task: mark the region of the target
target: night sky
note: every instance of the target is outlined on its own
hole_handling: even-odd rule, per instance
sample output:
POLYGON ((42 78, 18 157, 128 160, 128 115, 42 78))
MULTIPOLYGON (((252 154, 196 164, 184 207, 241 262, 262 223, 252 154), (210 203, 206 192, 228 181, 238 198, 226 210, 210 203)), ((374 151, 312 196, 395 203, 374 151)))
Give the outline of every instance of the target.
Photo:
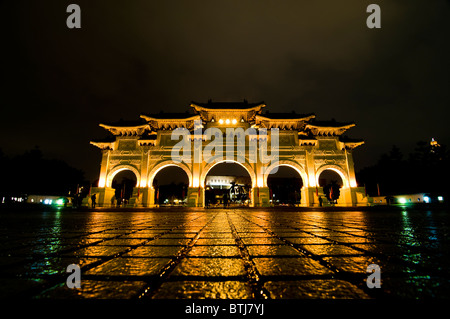
POLYGON ((78 1, 20 1, 0 1, 1 22, 0 148, 8 155, 18 154, 38 146, 46 156, 61 159, 86 172, 86 179, 98 179, 101 152, 88 141, 107 136, 107 132, 99 127, 99 123, 138 119, 141 113, 188 111, 190 101, 264 101, 271 112, 315 113, 318 120, 353 121, 358 125, 347 133, 351 137, 364 139, 367 143, 354 152, 356 170, 375 163, 381 154, 388 151, 394 143, 407 153, 413 149, 417 141, 436 139, 442 144, 449 144, 450 72, 450 1, 444 0, 302 1, 298 0, 180 1, 78 1), (366 8, 371 2, 381 6, 382 29, 368 29, 366 25, 366 8), (68 29, 66 8, 71 2, 81 6, 81 29, 68 29))

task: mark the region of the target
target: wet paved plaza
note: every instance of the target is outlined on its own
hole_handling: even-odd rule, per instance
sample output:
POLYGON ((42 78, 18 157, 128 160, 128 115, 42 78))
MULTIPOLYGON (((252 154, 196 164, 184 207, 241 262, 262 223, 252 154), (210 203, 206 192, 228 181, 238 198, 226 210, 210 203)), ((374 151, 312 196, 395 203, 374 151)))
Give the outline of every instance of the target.
POLYGON ((55 299, 93 298, 98 299, 140 299, 207 298, 234 299, 260 298, 281 299, 299 299, 450 298, 450 241, 449 214, 444 211, 401 211, 371 212, 353 211, 341 212, 256 210, 252 209, 207 210, 201 209, 174 209, 142 212, 121 211, 107 212, 1 212, 0 217, 0 281, 0 298, 55 299), (81 267, 81 289, 68 289, 66 267, 74 263, 81 267), (381 288, 368 289, 366 267, 375 263, 381 267, 381 288))

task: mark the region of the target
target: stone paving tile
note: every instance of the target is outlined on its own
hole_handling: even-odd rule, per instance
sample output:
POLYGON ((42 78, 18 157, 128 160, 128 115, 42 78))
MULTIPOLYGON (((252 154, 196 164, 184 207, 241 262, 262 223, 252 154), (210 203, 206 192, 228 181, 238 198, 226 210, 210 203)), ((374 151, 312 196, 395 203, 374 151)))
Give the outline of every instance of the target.
POLYGON ((131 251, 124 254, 123 257, 166 257, 171 256, 173 257, 177 255, 183 248, 183 246, 142 246, 131 250, 131 251))
POLYGON ((140 281, 107 281, 83 280, 80 289, 69 289, 63 284, 58 285, 36 297, 39 299, 114 299, 130 299, 137 296, 140 290, 141 290, 146 286, 146 282, 140 281))
POLYGON ((168 258, 121 258, 123 257, 113 259, 94 268, 87 271, 86 274, 89 275, 99 275, 108 276, 121 275, 142 276, 157 275, 161 269, 165 266, 170 259, 168 258))
POLYGON ((326 257, 322 258, 330 264, 342 271, 355 273, 360 274, 366 272, 367 266, 371 264, 378 264, 383 269, 383 273, 387 269, 383 267, 383 263, 376 257, 370 256, 345 257, 339 256, 334 256, 332 257, 326 257))
POLYGON ((145 240, 141 239, 120 238, 119 238, 115 238, 117 239, 109 239, 97 244, 99 246, 131 246, 140 244, 145 242, 145 240))
POLYGON ((288 255, 293 256, 297 256, 301 253, 292 247, 287 245, 251 245, 253 246, 248 246, 246 247, 248 251, 251 256, 283 256, 288 255))
POLYGON ((312 237, 290 237, 285 239, 289 241, 290 242, 296 244, 331 244, 332 242, 331 240, 322 238, 312 237))
POLYGON ((122 252, 126 250, 126 247, 120 246, 90 246, 88 247, 82 248, 73 252, 69 252, 64 254, 64 255, 69 256, 90 257, 103 257, 112 256, 118 253, 122 252))
POLYGON ((276 238, 270 237, 243 237, 242 240, 245 245, 261 245, 278 244, 282 244, 284 243, 280 240, 276 238))
POLYGON ((190 257, 239 257, 240 253, 238 248, 239 247, 227 245, 229 246, 199 246, 195 245, 190 251, 187 256, 190 257))
POLYGON ((146 243, 146 245, 166 245, 170 246, 177 245, 186 245, 192 240, 188 238, 159 238, 146 243))
POLYGON ((36 278, 43 276, 57 274, 66 274, 66 270, 68 265, 73 264, 78 264, 81 268, 99 261, 100 259, 91 257, 87 258, 69 257, 46 257, 44 258, 25 262, 13 267, 8 268, 4 270, 7 274, 36 278))
POLYGON ((181 299, 247 299, 252 298, 252 291, 249 284, 244 282, 236 281, 210 282, 211 281, 185 281, 181 282, 164 282, 152 297, 154 299, 178 298, 181 299))
POLYGON ((270 293, 270 297, 274 299, 355 299, 368 299, 370 298, 365 292, 349 282, 341 280, 329 279, 323 279, 317 280, 311 279, 313 280, 297 281, 270 281, 265 283, 264 286, 270 293))
POLYGON ((243 276, 246 274, 243 261, 241 259, 233 258, 184 258, 180 263, 174 270, 171 275, 178 276, 213 276, 243 276))
POLYGON ((22 215, 0 214, 0 280, 0 297, 5 297, 66 299, 77 298, 120 299, 139 298, 235 298, 242 299, 260 297, 263 292, 268 298, 353 298, 360 299, 377 297, 388 298, 450 298, 450 284, 448 270, 450 266, 450 229, 447 212, 359 212, 279 211, 259 209, 238 209, 222 210, 182 209, 178 211, 120 212, 27 212, 22 215), (365 286, 367 265, 377 263, 382 271, 382 289, 376 293, 365 286), (67 266, 73 263, 80 265, 82 272, 82 289, 68 289, 65 284, 67 266))
POLYGON ((303 248, 312 253, 316 255, 350 255, 361 254, 360 252, 356 250, 346 246, 334 244, 307 244, 305 245, 301 245, 303 248))
POLYGON ((232 238, 199 238, 197 242, 195 243, 198 245, 233 245, 235 244, 235 240, 232 238))
POLYGON ((271 257, 270 258, 264 257, 252 258, 259 272, 264 276, 269 276, 286 275, 293 276, 300 275, 298 276, 307 275, 319 275, 332 274, 332 271, 323 266, 317 261, 310 258, 304 257, 297 258, 271 257))

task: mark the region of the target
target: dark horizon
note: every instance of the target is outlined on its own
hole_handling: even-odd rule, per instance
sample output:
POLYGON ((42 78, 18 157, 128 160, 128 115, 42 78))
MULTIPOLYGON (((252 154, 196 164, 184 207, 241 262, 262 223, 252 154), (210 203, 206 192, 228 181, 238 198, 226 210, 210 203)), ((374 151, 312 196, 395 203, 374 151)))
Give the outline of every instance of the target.
POLYGON ((66 161, 70 165, 84 171, 86 179, 92 181, 98 178, 101 154, 89 141, 109 135, 97 124, 121 120, 138 120, 141 113, 186 112, 191 101, 264 101, 271 112, 315 113, 317 119, 357 123, 348 133, 350 137, 364 139, 366 144, 354 151, 355 171, 374 164, 396 144, 405 155, 412 152, 417 142, 435 140, 447 146, 450 142, 448 126, 450 51, 450 2, 444 0, 428 2, 377 1, 382 11, 382 29, 367 29, 366 22, 368 1, 322 1, 310 3, 261 1, 189 2, 169 3, 138 1, 132 3, 97 1, 76 1, 81 8, 82 29, 67 29, 66 22, 68 1, 4 2, 0 3, 2 37, 3 41, 0 98, 2 109, 0 147, 6 155, 17 155, 38 146, 46 156, 66 161))

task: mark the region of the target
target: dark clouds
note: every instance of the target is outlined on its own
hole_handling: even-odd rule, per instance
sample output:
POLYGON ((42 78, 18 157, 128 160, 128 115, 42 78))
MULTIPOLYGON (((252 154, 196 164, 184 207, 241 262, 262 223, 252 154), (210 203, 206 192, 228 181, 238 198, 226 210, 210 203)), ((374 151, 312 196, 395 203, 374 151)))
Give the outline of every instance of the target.
POLYGON ((365 139, 367 144, 356 152, 357 168, 372 163, 394 143, 408 150, 420 139, 427 140, 434 137, 443 143, 449 143, 447 124, 449 101, 449 64, 450 6, 448 1, 375 1, 382 8, 382 29, 370 30, 365 26, 367 1, 98 1, 77 1, 82 10, 82 30, 68 30, 65 25, 67 1, 17 1, 0 4, 2 39, 2 86, 0 90, 2 136, 0 145, 8 152, 16 152, 39 145, 43 150, 85 170, 90 178, 94 178, 99 164, 99 152, 89 145, 89 140, 105 135, 97 123, 138 118, 141 112, 184 111, 191 100, 264 100, 272 111, 315 113, 319 119, 335 119, 341 121, 356 121, 357 127, 348 132, 353 136, 365 139))

